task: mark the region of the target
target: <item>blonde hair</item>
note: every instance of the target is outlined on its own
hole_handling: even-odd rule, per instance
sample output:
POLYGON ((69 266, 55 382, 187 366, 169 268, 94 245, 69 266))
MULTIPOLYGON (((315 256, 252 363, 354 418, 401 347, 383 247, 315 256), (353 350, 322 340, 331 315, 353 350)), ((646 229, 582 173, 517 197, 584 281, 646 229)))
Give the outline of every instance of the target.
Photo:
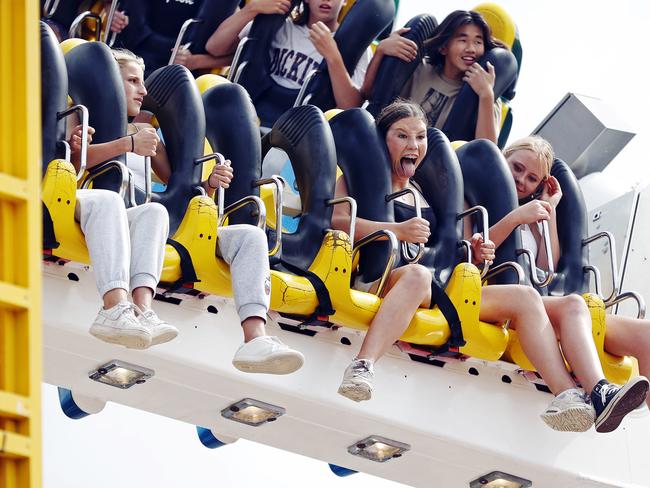
POLYGON ((539 136, 534 135, 522 138, 514 142, 504 149, 503 153, 506 159, 515 152, 521 150, 527 150, 536 154, 539 162, 541 163, 542 172, 543 172, 542 178, 547 178, 550 174, 552 164, 555 156, 551 144, 546 140, 539 136))
POLYGON ((133 62, 137 64, 144 72, 145 68, 144 60, 129 50, 122 48, 118 48, 116 49, 112 49, 112 54, 115 60, 118 64, 121 70, 126 64, 133 62))

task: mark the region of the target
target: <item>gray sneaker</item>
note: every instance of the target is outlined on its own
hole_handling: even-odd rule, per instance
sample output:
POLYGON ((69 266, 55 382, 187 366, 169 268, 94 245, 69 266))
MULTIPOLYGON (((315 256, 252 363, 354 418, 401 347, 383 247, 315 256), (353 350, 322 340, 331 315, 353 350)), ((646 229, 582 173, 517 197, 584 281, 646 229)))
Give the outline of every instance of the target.
POLYGON ((133 304, 129 302, 122 302, 108 309, 101 308, 90 330, 90 334, 103 341, 109 343, 122 345, 128 348, 137 349, 144 349, 150 346, 152 341, 152 335, 150 329, 142 324, 136 317, 134 312, 135 308, 133 304))
POLYGON ((557 431, 572 432, 584 432, 590 429, 594 422, 596 416, 594 407, 588 403, 586 395, 579 389, 573 388, 565 391, 556 396, 541 416, 542 419, 548 426, 557 431))
POLYGON ((160 319, 154 311, 150 309, 143 311, 139 311, 138 319, 140 323, 150 329, 152 336, 151 346, 161 344, 173 340, 178 334, 178 329, 165 321, 160 319))
POLYGON ((338 393, 348 398, 357 402, 371 399, 373 388, 372 383, 374 376, 374 369, 372 361, 365 359, 355 359, 346 369, 338 393))

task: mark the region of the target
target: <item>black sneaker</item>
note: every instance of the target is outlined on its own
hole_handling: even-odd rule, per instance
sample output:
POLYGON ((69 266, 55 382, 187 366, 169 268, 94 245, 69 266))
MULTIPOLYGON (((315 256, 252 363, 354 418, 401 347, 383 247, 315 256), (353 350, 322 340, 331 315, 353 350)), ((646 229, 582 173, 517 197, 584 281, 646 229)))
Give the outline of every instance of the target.
POLYGON ((597 432, 604 433, 610 432, 616 429, 626 415, 641 405, 645 401, 650 385, 647 378, 639 376, 632 379, 623 386, 614 385, 602 379, 594 388, 591 393, 591 400, 596 411, 596 416, 595 427, 597 432))

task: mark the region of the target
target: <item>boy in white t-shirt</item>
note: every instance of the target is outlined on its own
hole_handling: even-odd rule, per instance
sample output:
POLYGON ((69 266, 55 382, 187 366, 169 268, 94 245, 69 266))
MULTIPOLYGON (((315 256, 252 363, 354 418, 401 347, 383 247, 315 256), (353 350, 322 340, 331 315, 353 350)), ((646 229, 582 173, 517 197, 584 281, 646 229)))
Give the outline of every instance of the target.
MULTIPOLYGON (((357 65, 352 77, 347 72, 340 52, 333 38, 333 33, 338 27, 338 17, 345 0, 303 0, 296 9, 299 13, 292 19, 290 15, 276 34, 271 44, 271 63, 269 71, 274 81, 281 86, 291 89, 300 89, 310 71, 319 66, 323 59, 326 61, 337 107, 343 109, 361 106, 362 100, 359 88, 363 81, 367 67, 372 55, 368 49, 357 65)), ((253 0, 240 10, 224 21, 212 35, 206 45, 206 49, 212 56, 225 56, 234 52, 240 39, 246 37, 254 19, 259 14, 287 14, 291 8, 291 0, 253 0)))

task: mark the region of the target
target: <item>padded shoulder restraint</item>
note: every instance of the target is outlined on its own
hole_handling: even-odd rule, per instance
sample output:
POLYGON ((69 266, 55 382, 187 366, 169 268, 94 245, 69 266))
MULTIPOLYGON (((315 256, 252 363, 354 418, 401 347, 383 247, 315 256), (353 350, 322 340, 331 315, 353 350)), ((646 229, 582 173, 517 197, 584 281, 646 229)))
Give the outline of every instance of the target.
MULTIPOLYGON (((485 207, 489 215, 490 225, 498 222, 518 206, 516 191, 510 169, 499 149, 490 141, 479 139, 465 144, 456 151, 463 175, 465 198, 470 206, 481 205, 485 207)), ((512 232, 498 248, 496 254, 495 265, 508 261, 518 261, 526 271, 527 267, 522 258, 517 256, 516 250, 522 248, 520 232, 512 232)), ((519 282, 513 271, 507 270, 495 277, 495 282, 501 284, 510 284, 519 282)))
POLYGON ((562 198, 556 209, 558 233, 561 255, 557 268, 555 277, 549 286, 552 295, 564 295, 572 293, 580 294, 588 291, 588 276, 583 270, 588 263, 588 258, 587 248, 582 246, 583 239, 587 237, 588 228, 586 207, 584 197, 574 174, 565 162, 556 158, 551 169, 551 175, 558 179, 562 190, 562 198))
POLYGON ((223 21, 234 13, 239 3, 239 0, 203 0, 200 8, 195 18, 201 21, 191 25, 182 43, 191 42, 191 50, 193 54, 206 54, 205 46, 209 38, 223 21))
POLYGON ((412 29, 401 36, 415 42, 418 47, 417 58, 410 62, 406 62, 396 57, 388 56, 383 58, 377 72, 372 92, 370 95, 367 110, 376 117, 384 107, 390 104, 394 99, 398 97, 402 89, 417 67, 421 62, 425 51, 424 42, 431 37, 438 23, 434 16, 427 14, 420 14, 407 22, 405 26, 412 29))
MULTIPOLYGON (((468 84, 464 83, 456 99, 442 130, 450 140, 474 140, 478 114, 478 96, 468 84)), ((501 96, 516 80, 518 66, 514 55, 506 49, 500 48, 494 48, 481 57, 479 63, 485 70, 488 61, 495 67, 494 100, 498 100, 501 96)))
MULTIPOLYGON (((259 196, 259 187, 253 186, 254 182, 261 177, 261 146, 255 111, 250 98, 243 87, 237 84, 227 83, 217 85, 206 91, 202 96, 206 119, 206 136, 213 150, 222 153, 226 158, 231 160, 234 172, 234 177, 229 187, 225 192, 225 206, 229 205, 249 195, 259 196)), ((247 206, 229 216, 230 224, 254 223, 254 207, 247 206)))
MULTIPOLYGON (((109 142, 125 136, 127 127, 127 111, 122 79, 117 65, 108 46, 100 42, 86 42, 69 51, 65 56, 69 82, 69 93, 75 103, 82 104, 87 107, 89 114, 89 125, 95 129, 93 144, 109 142)), ((93 187, 115 191, 120 191, 121 177, 114 171, 109 171, 93 180, 93 187)), ((125 163, 125 154, 112 158, 125 163)))
MULTIPOLYGON (((392 192, 391 186, 390 163, 385 142, 376 128, 374 119, 366 110, 355 108, 344 111, 332 118, 330 123, 336 146, 338 164, 342 171, 349 194, 357 201, 357 217, 375 221, 394 221, 393 205, 386 202, 385 196, 392 192)), ((360 270, 362 278, 365 282, 370 283, 380 278, 391 250, 387 242, 377 241, 364 247, 360 257, 360 270)))
POLYGON ((436 217, 436 229, 430 229, 435 239, 435 245, 425 247, 425 252, 419 263, 429 268, 435 281, 441 285, 446 284, 456 264, 460 261, 462 256, 459 244, 462 237, 462 224, 458 221, 457 216, 463 209, 463 179, 456 155, 447 138, 440 130, 430 128, 427 133, 428 143, 428 149, 424 159, 417 169, 414 178, 420 188, 425 199, 432 209, 436 217))
POLYGON ((194 79, 191 74, 185 67, 178 65, 170 65, 158 69, 149 76, 145 83, 148 92, 141 109, 153 112, 157 119, 163 134, 172 172, 166 190, 158 195, 160 203, 167 207, 170 223, 170 235, 174 234, 184 215, 190 200, 196 193, 195 189, 201 182, 201 167, 195 164, 195 160, 203 155, 205 132, 205 117, 202 100, 194 79))
POLYGON ((45 23, 40 22, 41 46, 41 66, 42 138, 42 170, 44 174, 50 161, 57 157, 57 142, 65 139, 65 128, 64 121, 57 120, 57 113, 66 109, 68 88, 68 82, 65 62, 54 33, 45 23))
MULTIPOLYGON (((359 61, 371 43, 392 21, 395 15, 395 5, 393 0, 357 0, 342 21, 334 36, 348 74, 352 76, 359 61)), ((319 67, 318 72, 311 81, 306 91, 307 95, 306 101, 311 104, 316 105, 324 111, 337 107, 326 62, 324 60, 319 67)))

